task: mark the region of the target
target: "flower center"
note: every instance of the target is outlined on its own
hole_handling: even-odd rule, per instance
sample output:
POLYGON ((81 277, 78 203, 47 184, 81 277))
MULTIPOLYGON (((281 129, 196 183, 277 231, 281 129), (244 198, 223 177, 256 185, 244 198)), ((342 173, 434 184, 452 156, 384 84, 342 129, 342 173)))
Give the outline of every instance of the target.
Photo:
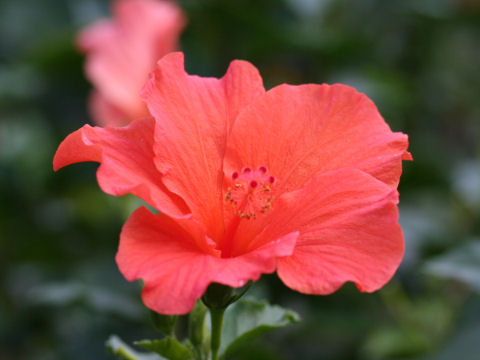
POLYGON ((256 218, 258 214, 262 214, 270 210, 273 197, 271 193, 272 187, 276 182, 276 178, 268 174, 268 170, 266 166, 259 166, 255 171, 248 167, 244 168, 241 172, 234 171, 231 175, 233 185, 228 188, 224 199, 230 204, 237 215, 247 220, 256 218))

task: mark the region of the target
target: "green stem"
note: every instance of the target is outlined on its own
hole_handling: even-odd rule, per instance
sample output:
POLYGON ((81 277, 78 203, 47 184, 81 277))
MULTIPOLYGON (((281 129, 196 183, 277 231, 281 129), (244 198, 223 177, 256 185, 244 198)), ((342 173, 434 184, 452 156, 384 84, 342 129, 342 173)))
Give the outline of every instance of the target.
POLYGON ((211 360, 218 360, 218 354, 221 343, 221 338, 223 322, 223 318, 225 309, 210 309, 211 325, 211 360))

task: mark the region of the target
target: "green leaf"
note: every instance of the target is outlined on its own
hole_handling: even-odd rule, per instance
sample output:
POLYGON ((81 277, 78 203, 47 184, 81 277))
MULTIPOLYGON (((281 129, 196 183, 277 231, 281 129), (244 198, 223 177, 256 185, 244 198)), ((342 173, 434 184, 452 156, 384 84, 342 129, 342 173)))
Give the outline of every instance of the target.
POLYGON ((430 274, 441 277, 455 279, 463 282, 469 285, 478 292, 480 292, 480 240, 473 240, 459 247, 452 251, 437 257, 427 262, 424 268, 425 271, 430 274))
POLYGON ((270 305, 264 301, 260 302, 253 299, 245 298, 233 304, 226 312, 224 320, 224 327, 222 337, 222 345, 220 351, 222 359, 223 358, 232 354, 244 345, 248 343, 255 338, 274 329, 283 327, 300 321, 299 315, 294 312, 275 305, 270 305))
POLYGON ((138 341, 133 344, 141 346, 162 356, 170 360, 187 360, 194 359, 194 355, 191 350, 185 346, 176 339, 170 336, 164 338, 159 340, 146 340, 138 341))
POLYGON ((124 343, 119 337, 115 335, 111 335, 106 343, 106 347, 115 355, 120 359, 129 360, 164 360, 166 359, 156 354, 148 353, 141 353, 134 350, 129 346, 124 343))

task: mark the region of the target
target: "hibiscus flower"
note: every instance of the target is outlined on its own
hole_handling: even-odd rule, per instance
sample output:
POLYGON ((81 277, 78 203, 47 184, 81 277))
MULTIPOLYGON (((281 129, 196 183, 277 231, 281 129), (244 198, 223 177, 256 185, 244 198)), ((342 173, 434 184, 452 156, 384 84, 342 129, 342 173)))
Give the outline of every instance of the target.
POLYGON ((149 74, 155 67, 156 61, 168 53, 177 49, 179 35, 185 24, 185 19, 183 13, 173 2, 162 0, 115 0, 112 7, 113 15, 113 20, 100 20, 83 30, 77 38, 77 44, 80 50, 88 54, 85 69, 87 77, 93 84, 95 88, 90 97, 90 111, 95 122, 100 126, 112 125, 117 126, 124 125, 134 120, 148 116, 148 112, 140 97, 140 92, 149 74))
POLYGON ((288 287, 305 294, 330 294, 348 281, 354 282, 360 291, 371 292, 380 288, 392 277, 400 263, 404 248, 403 234, 398 224, 398 186, 403 160, 410 159, 407 135, 392 132, 372 102, 364 95, 346 85, 281 85, 265 92, 260 75, 254 66, 244 61, 233 61, 222 79, 188 75, 184 70, 183 53, 172 53, 160 60, 141 93, 152 117, 122 128, 85 126, 71 134, 62 142, 54 158, 54 170, 80 161, 95 161, 101 163, 97 173, 98 183, 104 192, 117 196, 129 193, 137 196, 159 211, 153 214, 143 206, 134 212, 123 227, 116 260, 122 274, 129 280, 143 279, 142 299, 147 307, 164 314, 183 314, 189 312, 211 282, 238 288, 266 273, 276 272, 288 287))

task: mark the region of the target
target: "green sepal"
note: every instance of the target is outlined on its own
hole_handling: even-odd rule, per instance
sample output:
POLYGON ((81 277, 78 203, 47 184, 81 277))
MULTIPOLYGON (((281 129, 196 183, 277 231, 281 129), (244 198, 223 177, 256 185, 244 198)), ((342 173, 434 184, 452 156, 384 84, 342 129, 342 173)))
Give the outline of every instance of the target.
POLYGON ((235 289, 229 286, 218 283, 211 283, 206 290, 202 298, 205 305, 210 309, 225 309, 234 301, 235 297, 235 289))
POLYGON ((151 317, 155 326, 159 332, 160 331, 163 334, 169 336, 173 336, 176 323, 178 319, 178 315, 164 315, 151 311, 151 317))
POLYGON ((201 300, 198 300, 193 310, 189 315, 189 319, 188 332, 189 335, 188 340, 190 344, 193 348, 197 359, 207 359, 210 351, 210 334, 208 330, 206 321, 206 317, 208 310, 207 308, 201 300))
POLYGON ((111 335, 105 344, 107 348, 112 354, 116 355, 119 359, 128 360, 165 360, 165 358, 153 353, 142 353, 137 351, 133 349, 128 345, 123 342, 119 337, 115 335, 111 335))
POLYGON ((191 349, 182 344, 178 340, 171 336, 168 336, 164 338, 159 340, 145 340, 134 342, 135 345, 140 346, 144 348, 160 355, 169 360, 193 360, 195 357, 191 349))
POLYGON ((245 298, 232 305, 225 313, 222 345, 220 349, 220 357, 223 358, 232 354, 245 345, 249 343, 254 339, 274 329, 283 327, 300 321, 299 315, 293 311, 281 307, 276 305, 270 305, 264 301, 258 301, 253 299, 245 298))

